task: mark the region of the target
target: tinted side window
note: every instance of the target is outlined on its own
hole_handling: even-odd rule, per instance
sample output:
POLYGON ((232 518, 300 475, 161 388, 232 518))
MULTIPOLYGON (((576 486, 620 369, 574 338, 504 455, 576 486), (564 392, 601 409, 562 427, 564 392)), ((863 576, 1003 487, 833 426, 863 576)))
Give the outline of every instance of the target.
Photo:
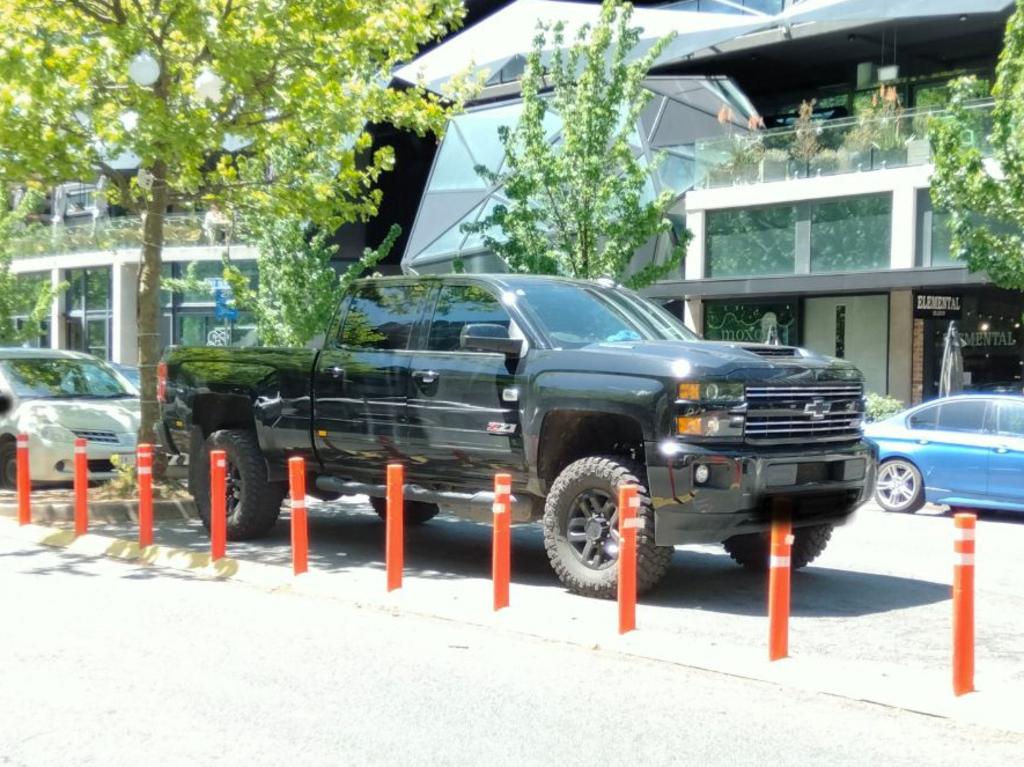
POLYGON ((985 400, 942 403, 940 407, 938 425, 939 429, 949 431, 982 432, 987 403, 985 400))
POLYGON ((911 416, 908 421, 910 429, 925 430, 935 430, 938 416, 938 405, 921 410, 911 416))
POLYGON ((460 347, 460 333, 467 324, 483 323, 500 325, 508 329, 510 325, 510 317, 505 309, 493 295, 485 289, 477 286, 444 286, 440 291, 429 332, 427 348, 433 351, 457 351, 460 347))
POLYGON ((419 317, 423 300, 427 290, 426 285, 365 285, 353 296, 339 338, 340 344, 348 348, 387 350, 403 350, 407 348, 412 330, 419 317))
POLYGON ((999 404, 998 429, 999 433, 1021 437, 1024 437, 1024 403, 1004 403, 999 404))

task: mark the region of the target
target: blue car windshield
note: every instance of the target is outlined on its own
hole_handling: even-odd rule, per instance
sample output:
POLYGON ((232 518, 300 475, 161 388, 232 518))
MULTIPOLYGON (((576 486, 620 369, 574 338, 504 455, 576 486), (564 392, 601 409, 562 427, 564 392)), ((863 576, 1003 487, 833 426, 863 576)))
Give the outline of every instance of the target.
POLYGON ((675 340, 680 341, 693 341, 698 337, 663 309, 625 289, 610 289, 558 283, 537 283, 518 288, 514 291, 515 302, 539 324, 551 343, 558 348, 577 348, 596 343, 675 340))

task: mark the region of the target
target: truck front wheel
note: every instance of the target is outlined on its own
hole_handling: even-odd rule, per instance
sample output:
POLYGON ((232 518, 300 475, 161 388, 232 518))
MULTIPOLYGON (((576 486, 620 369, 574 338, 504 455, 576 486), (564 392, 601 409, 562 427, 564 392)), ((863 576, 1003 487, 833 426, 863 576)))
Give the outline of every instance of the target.
POLYGON ((565 468, 554 481, 545 503, 544 522, 545 548, 553 568, 564 585, 573 593, 600 598, 614 598, 617 592, 619 539, 617 499, 620 486, 631 484, 637 485, 640 502, 638 517, 643 523, 637 534, 637 589, 640 594, 653 587, 667 572, 673 551, 672 547, 657 546, 654 542, 654 514, 642 470, 632 462, 619 456, 596 456, 577 460, 565 468))
MULTIPOLYGON (((732 559, 747 569, 758 572, 767 572, 770 550, 770 533, 755 533, 734 536, 726 540, 723 546, 732 559)), ((793 532, 794 540, 791 551, 791 569, 796 570, 805 567, 824 551, 832 535, 833 525, 823 524, 796 528, 793 532)))
POLYGON ((264 536, 275 526, 287 488, 286 482, 268 482, 265 462, 254 432, 245 430, 220 430, 212 433, 204 442, 200 469, 194 477, 195 491, 193 496, 200 517, 205 527, 210 529, 210 478, 209 463, 211 450, 224 450, 227 458, 226 506, 227 512, 227 537, 231 540, 245 540, 264 536))

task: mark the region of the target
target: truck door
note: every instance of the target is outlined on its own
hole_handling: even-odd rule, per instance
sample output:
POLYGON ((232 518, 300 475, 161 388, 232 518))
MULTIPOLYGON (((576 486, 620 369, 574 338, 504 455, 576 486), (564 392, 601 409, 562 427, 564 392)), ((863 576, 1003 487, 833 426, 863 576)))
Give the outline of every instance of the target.
POLYGON ((409 468, 410 477, 430 481, 442 480, 466 488, 489 490, 496 471, 523 472, 524 456, 516 373, 521 362, 501 354, 467 351, 460 348, 460 333, 467 324, 483 323, 501 325, 518 333, 508 312, 489 288, 472 284, 445 284, 438 289, 428 331, 419 349, 412 353, 408 402, 410 450, 416 455, 409 468))
POLYGON ((425 284, 370 283, 358 287, 352 297, 336 337, 328 340, 319 356, 314 376, 315 415, 313 429, 316 449, 325 466, 340 477, 348 477, 384 483, 387 461, 402 459, 407 435, 406 403, 409 381, 410 356, 408 350, 413 330, 420 320, 429 286, 425 284))

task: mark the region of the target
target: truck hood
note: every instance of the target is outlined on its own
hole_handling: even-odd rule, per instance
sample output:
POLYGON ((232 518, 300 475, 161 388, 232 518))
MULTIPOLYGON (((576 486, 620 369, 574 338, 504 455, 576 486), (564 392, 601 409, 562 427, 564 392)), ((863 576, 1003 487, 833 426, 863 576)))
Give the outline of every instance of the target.
POLYGON ((792 383, 809 383, 819 381, 862 381, 862 376, 855 366, 844 360, 828 357, 800 348, 724 342, 694 341, 626 341, 591 344, 574 352, 591 359, 591 364, 598 364, 608 369, 612 359, 625 360, 630 372, 662 377, 687 378, 715 378, 748 382, 776 382, 782 380, 792 383), (599 364, 593 358, 600 354, 603 359, 599 364))

